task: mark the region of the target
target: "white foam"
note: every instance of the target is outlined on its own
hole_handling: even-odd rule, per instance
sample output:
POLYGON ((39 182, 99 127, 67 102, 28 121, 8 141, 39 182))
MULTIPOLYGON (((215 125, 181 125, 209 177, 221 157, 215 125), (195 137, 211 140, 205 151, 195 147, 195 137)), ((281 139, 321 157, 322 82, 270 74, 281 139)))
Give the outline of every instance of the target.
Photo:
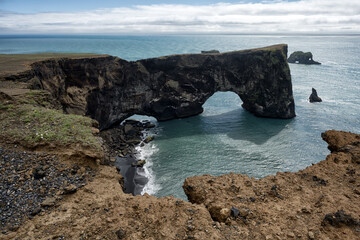
MULTIPOLYGON (((144 170, 144 176, 148 178, 148 181, 141 193, 142 195, 146 193, 150 195, 154 195, 155 194, 161 189, 159 185, 155 183, 155 180, 156 176, 155 176, 152 168, 153 166, 152 155, 158 151, 157 145, 152 142, 151 142, 147 144, 146 144, 142 147, 141 148, 139 144, 136 148, 137 152, 136 157, 138 159, 142 159, 146 160, 146 163, 143 168, 144 170)), ((146 133, 145 132, 144 137, 146 137, 153 134, 146 133)))

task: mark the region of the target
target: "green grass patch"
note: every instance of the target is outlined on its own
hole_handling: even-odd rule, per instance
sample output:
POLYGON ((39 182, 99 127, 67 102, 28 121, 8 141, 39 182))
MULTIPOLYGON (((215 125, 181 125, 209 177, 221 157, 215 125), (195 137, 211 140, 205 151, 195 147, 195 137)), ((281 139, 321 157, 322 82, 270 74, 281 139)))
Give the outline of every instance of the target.
POLYGON ((52 108, 53 106, 53 100, 50 93, 48 91, 40 90, 31 90, 31 91, 27 93, 19 99, 20 102, 24 104, 30 104, 42 106, 48 108, 52 108))
POLYGON ((3 110, 8 110, 13 108, 14 106, 12 104, 8 104, 0 103, 0 111, 3 110))
POLYGON ((2 104, 0 107, 0 116, 1 136, 14 141, 21 142, 25 141, 29 145, 43 143, 54 143, 64 145, 75 143, 79 143, 83 146, 94 147, 98 149, 101 149, 100 145, 95 136, 93 136, 91 129, 95 122, 90 118, 82 116, 70 114, 64 114, 61 110, 49 109, 29 104, 14 105, 6 105, 2 104))

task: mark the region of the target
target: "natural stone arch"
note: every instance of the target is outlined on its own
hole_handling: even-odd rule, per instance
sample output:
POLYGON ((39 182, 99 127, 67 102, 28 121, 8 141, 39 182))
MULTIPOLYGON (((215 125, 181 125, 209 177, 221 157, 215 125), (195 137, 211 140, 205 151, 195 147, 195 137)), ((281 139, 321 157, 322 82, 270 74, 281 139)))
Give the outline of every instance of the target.
POLYGON ((240 108, 243 103, 239 95, 231 91, 218 91, 208 98, 202 106, 204 110, 204 113, 208 109, 212 111, 212 109, 220 109, 219 114, 221 114, 225 112, 232 111, 240 108))
POLYGON ((258 116, 265 117, 290 118, 295 116, 290 73, 286 59, 287 49, 287 45, 279 45, 268 48, 253 50, 232 52, 220 54, 198 54, 178 55, 139 61, 150 74, 151 81, 158 83, 158 90, 153 99, 148 102, 144 108, 146 115, 151 115, 155 117, 159 120, 165 120, 199 114, 203 111, 202 106, 208 98, 218 91, 231 91, 239 95, 243 103, 244 108, 258 116))
POLYGON ((295 116, 295 110, 289 66, 287 62, 287 45, 276 45, 258 49, 221 53, 192 54, 175 55, 129 62, 115 57, 51 60, 33 64, 33 68, 43 87, 53 93, 64 106, 65 111, 72 113, 86 114, 99 121, 101 129, 105 129, 121 121, 134 114, 153 116, 160 121, 197 115, 203 111, 202 104, 217 91, 232 91, 239 95, 245 109, 259 117, 286 118, 291 118, 295 116))

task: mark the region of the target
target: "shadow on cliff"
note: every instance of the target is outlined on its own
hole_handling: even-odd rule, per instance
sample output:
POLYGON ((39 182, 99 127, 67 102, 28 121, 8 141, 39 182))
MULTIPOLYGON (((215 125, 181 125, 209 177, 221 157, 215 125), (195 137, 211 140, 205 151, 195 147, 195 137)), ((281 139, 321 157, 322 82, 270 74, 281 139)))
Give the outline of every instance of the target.
POLYGON ((249 141, 255 144, 260 145, 264 144, 271 138, 278 134, 289 124, 295 120, 291 119, 282 119, 260 118, 254 116, 243 109, 239 108, 228 112, 216 115, 206 116, 206 110, 203 114, 196 116, 182 119, 178 119, 159 123, 159 126, 162 130, 162 134, 158 138, 164 140, 185 137, 195 135, 201 135, 224 134, 235 140, 242 140, 249 141))

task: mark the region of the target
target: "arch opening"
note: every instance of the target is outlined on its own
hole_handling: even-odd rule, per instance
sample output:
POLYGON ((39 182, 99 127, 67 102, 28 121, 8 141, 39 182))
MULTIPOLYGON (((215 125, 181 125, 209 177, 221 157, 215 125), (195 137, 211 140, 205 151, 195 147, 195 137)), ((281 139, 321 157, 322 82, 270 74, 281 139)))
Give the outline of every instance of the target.
POLYGON ((236 110, 241 109, 242 109, 242 101, 238 94, 235 93, 231 91, 216 91, 212 96, 208 98, 204 104, 202 106, 204 110, 202 114, 204 116, 211 116, 218 115, 236 110))
POLYGON ((130 120, 134 120, 142 122, 150 122, 155 124, 157 121, 158 120, 154 117, 146 115, 134 114, 130 116, 122 121, 121 123, 122 125, 125 121, 130 120))

